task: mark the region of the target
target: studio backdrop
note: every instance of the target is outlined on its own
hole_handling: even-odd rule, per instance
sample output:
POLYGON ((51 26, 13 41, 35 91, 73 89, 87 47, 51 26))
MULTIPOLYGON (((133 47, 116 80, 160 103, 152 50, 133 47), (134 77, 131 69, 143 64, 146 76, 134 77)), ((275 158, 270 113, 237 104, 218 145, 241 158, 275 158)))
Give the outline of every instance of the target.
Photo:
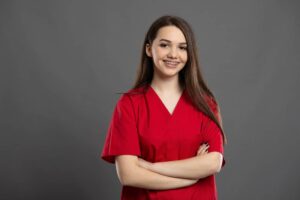
POLYGON ((120 199, 121 185, 117 176, 115 166, 100 159, 100 155, 115 104, 120 96, 118 92, 125 91, 131 87, 135 78, 144 36, 150 24, 159 17, 166 14, 174 14, 186 19, 193 28, 197 41, 200 61, 206 81, 219 102, 228 143, 225 148, 226 165, 217 176, 218 195, 220 200, 266 200, 295 200, 300 199, 300 174, 298 170, 300 166, 299 148, 300 138, 299 118, 300 52, 299 42, 300 26, 299 2, 290 0, 214 1, 75 1, 0 1, 0 67, 1 159, 0 198, 4 200, 64 199, 81 200, 120 199))

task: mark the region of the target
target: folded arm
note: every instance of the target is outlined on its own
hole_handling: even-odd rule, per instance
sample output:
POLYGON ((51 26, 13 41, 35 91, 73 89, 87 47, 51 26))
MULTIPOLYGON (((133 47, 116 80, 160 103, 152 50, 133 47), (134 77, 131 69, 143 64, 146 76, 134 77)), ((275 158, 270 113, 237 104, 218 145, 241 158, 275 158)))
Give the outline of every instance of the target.
POLYGON ((139 165, 144 167, 144 168, 160 174, 162 175, 179 178, 194 179, 200 179, 214 174, 220 172, 222 164, 223 159, 223 155, 218 152, 210 152, 203 155, 185 159, 172 161, 162 162, 151 163, 139 158, 139 165))
MULTIPOLYGON (((223 155, 221 152, 222 147, 219 147, 222 142, 221 134, 217 131, 213 130, 217 128, 212 122, 207 130, 209 132, 205 134, 205 140, 209 141, 207 146, 203 145, 200 146, 196 156, 190 158, 179 160, 151 163, 140 158, 139 159, 139 165, 146 169, 166 176, 178 178, 195 179, 200 179, 214 174, 219 173, 222 167, 223 159, 223 155), (213 150, 208 151, 209 143, 213 146, 213 150), (220 153, 218 150, 215 149, 220 149, 220 153)), ((219 108, 218 107, 217 115, 222 127, 222 120, 219 108)))
POLYGON ((138 157, 133 155, 121 155, 116 157, 116 166, 117 174, 122 185, 126 186, 130 186, 148 189, 161 190, 171 189, 184 187, 189 186, 197 182, 199 179, 191 179, 179 178, 171 177, 154 172, 139 166, 138 162, 138 157))

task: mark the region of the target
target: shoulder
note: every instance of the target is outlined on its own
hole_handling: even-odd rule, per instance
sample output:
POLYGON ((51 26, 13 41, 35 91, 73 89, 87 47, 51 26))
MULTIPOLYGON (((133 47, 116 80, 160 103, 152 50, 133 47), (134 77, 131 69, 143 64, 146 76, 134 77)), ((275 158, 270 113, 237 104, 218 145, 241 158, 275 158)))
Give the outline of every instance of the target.
POLYGON ((125 92, 121 93, 121 95, 118 100, 117 104, 120 105, 127 105, 131 104, 133 106, 138 105, 141 100, 144 96, 144 95, 147 90, 148 89, 144 86, 137 88, 129 89, 125 92))
POLYGON ((222 124, 222 120, 221 113, 219 105, 214 97, 208 96, 206 96, 205 99, 208 105, 215 116, 220 123, 222 127, 223 126, 222 124))
POLYGON ((213 112, 217 112, 218 110, 218 104, 216 100, 211 96, 207 95, 204 96, 206 102, 210 108, 213 112))

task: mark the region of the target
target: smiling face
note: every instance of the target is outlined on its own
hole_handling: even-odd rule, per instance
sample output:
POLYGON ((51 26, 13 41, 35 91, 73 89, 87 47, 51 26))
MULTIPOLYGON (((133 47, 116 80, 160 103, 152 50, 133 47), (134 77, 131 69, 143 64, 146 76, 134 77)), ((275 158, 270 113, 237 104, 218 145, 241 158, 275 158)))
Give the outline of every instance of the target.
POLYGON ((154 74, 156 74, 163 77, 167 77, 178 76, 179 71, 184 67, 187 61, 188 54, 187 53, 187 46, 185 37, 180 29, 175 26, 166 26, 159 29, 156 38, 153 40, 152 45, 147 44, 146 49, 146 54, 153 59, 154 67, 154 74))

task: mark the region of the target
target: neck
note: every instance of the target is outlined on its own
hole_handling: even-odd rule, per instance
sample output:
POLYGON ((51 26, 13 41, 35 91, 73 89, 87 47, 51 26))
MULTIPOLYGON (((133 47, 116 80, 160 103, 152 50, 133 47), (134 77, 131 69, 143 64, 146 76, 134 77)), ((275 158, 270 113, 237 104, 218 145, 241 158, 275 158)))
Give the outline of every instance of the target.
POLYGON ((154 75, 152 80, 151 84, 150 84, 152 88, 161 93, 167 94, 172 93, 179 93, 183 90, 182 89, 179 83, 179 76, 177 75, 178 76, 163 78, 156 75, 154 75))

